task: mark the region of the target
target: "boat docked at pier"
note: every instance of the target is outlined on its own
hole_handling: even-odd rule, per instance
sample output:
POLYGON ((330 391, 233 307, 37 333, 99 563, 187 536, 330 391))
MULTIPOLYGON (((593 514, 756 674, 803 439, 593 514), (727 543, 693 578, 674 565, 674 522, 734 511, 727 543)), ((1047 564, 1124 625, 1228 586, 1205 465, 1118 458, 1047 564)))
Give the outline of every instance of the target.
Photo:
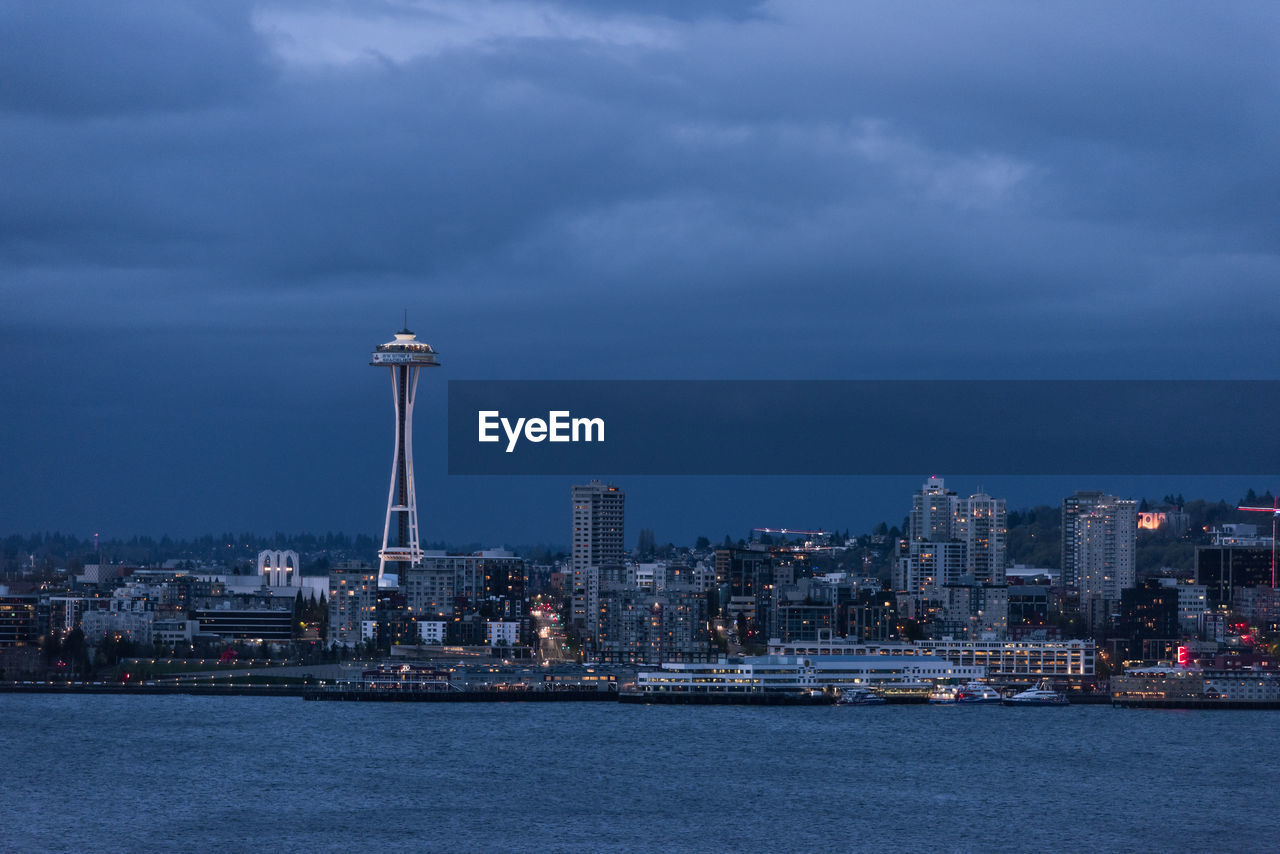
POLYGON ((887 702, 885 698, 864 687, 852 687, 841 690, 838 696, 837 705, 883 705, 887 702))
POLYGON ((996 704, 1001 702, 1003 698, 995 689, 983 683, 974 681, 964 684, 939 685, 929 694, 929 704, 996 704))
POLYGON ((1052 689, 1047 681, 1042 681, 1035 686, 1004 699, 1002 704, 1010 706, 1065 706, 1069 704, 1066 695, 1052 689))

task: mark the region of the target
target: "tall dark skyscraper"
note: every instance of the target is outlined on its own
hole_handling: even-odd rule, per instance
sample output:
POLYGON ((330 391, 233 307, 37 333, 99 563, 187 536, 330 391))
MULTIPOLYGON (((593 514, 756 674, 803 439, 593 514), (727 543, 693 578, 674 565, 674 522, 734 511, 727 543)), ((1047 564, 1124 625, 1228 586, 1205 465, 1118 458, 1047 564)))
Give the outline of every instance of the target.
POLYGON ((589 484, 573 486, 571 490, 572 516, 571 566, 573 579, 572 606, 572 619, 581 625, 593 626, 597 615, 599 584, 599 566, 620 565, 625 560, 624 531, 625 493, 616 486, 593 480, 589 484))
POLYGON ((393 461, 377 582, 381 585, 388 566, 398 574, 419 562, 423 555, 420 545, 412 456, 412 419, 420 367, 439 367, 436 351, 428 343, 417 341, 413 331, 405 328, 396 333, 393 341, 377 346, 371 356, 371 366, 389 368, 391 373, 396 427, 393 461))

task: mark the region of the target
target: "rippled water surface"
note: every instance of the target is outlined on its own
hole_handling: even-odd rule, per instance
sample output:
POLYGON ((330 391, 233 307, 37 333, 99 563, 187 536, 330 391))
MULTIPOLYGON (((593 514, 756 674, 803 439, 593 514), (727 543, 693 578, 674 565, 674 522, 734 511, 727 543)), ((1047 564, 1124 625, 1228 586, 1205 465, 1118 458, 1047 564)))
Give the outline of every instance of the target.
POLYGON ((605 703, 413 704, 308 703, 295 699, 225 697, 0 695, 1 849, 24 851, 347 851, 632 850, 749 851, 890 850, 1267 851, 1280 849, 1280 819, 1273 802, 1280 785, 1280 712, 1166 712, 1087 707, 1024 709, 969 707, 702 708, 623 706, 605 703))

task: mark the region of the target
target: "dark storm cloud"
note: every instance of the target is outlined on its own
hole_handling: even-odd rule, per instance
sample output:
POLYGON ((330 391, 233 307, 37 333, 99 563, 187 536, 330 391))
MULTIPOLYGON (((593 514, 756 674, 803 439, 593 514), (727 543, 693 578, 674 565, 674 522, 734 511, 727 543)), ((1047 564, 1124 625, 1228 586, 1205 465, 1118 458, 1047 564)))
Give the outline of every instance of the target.
POLYGON ((0 108, 69 118, 198 109, 249 96, 266 78, 265 54, 241 3, 192 4, 124 1, 107 4, 90 2, 14 3, 0 7, 0 32, 4 32, 4 50, 0 52, 0 108))
MULTIPOLYGON (((293 396, 310 415, 315 446, 354 441, 324 413, 339 405, 363 412, 341 428, 381 437, 384 396, 360 361, 407 305, 456 377, 1044 377, 1275 376, 1274 359, 1264 355, 1280 314, 1276 223, 1280 220, 1278 14, 1271 6, 1074 4, 1069 10, 1016 4, 740 3, 457 3, 12 4, 0 12, 0 286, 6 390, 27 420, 5 424, 6 445, 36 459, 42 419, 74 425, 101 397, 178 419, 190 436, 238 436, 245 456, 234 473, 211 472, 210 512, 255 471, 307 472, 303 463, 258 449, 237 418, 293 396), (92 383, 69 368, 61 395, 48 392, 39 366, 76 341, 91 341, 101 360, 92 383), (172 397, 184 374, 199 380, 172 397), (182 355, 160 367, 158 351, 182 355)), ((126 423, 100 407, 80 441, 89 457, 126 423)), ((297 522, 329 513, 365 524, 366 512, 334 491, 297 522)), ((28 466, 20 482, 38 485, 43 473, 28 466)))

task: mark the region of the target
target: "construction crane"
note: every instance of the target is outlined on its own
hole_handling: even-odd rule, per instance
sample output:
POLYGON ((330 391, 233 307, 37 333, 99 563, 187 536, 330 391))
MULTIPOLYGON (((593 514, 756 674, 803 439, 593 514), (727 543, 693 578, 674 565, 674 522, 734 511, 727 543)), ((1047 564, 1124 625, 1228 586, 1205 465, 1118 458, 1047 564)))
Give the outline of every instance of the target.
MULTIPOLYGON (((831 537, 831 532, 816 530, 809 530, 785 528, 756 527, 752 529, 752 533, 776 534, 801 537, 807 542, 811 542, 816 539, 831 537)), ((774 550, 787 550, 795 552, 809 552, 833 550, 833 545, 818 545, 810 545, 790 546, 786 547, 776 546, 774 550)))

